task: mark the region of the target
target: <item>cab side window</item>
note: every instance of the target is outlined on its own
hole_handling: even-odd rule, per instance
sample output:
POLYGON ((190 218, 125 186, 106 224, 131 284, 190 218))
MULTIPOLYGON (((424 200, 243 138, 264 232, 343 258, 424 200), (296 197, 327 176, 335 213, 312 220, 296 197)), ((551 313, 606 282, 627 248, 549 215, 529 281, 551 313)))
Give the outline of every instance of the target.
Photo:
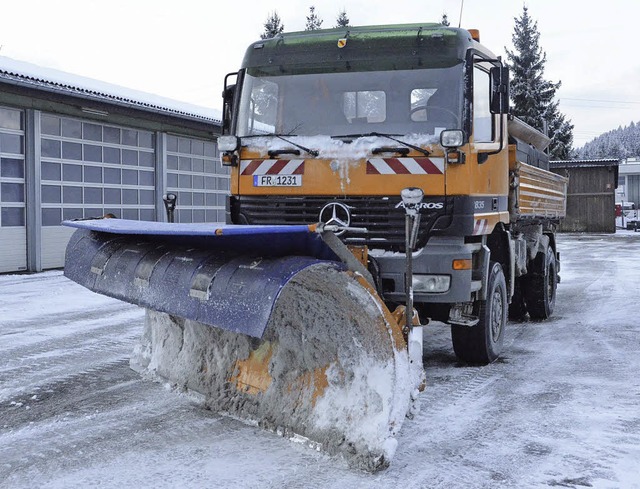
POLYGON ((473 85, 474 89, 473 92, 473 130, 475 142, 491 142, 494 140, 493 119, 490 109, 490 77, 488 72, 481 64, 477 64, 474 68, 473 85))

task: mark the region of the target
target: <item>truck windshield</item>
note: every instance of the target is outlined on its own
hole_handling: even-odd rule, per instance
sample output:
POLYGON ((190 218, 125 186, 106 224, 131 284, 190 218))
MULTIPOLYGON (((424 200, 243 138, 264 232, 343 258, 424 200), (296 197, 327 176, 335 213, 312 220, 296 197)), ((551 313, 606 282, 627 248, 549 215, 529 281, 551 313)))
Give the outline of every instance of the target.
POLYGON ((406 134, 429 134, 438 135, 444 129, 461 128, 463 65, 459 64, 451 67, 427 69, 302 74, 275 76, 255 76, 248 70, 244 77, 237 119, 236 133, 239 137, 274 134, 308 136, 320 135, 337 136, 345 134, 365 134, 375 132, 401 135, 406 134))

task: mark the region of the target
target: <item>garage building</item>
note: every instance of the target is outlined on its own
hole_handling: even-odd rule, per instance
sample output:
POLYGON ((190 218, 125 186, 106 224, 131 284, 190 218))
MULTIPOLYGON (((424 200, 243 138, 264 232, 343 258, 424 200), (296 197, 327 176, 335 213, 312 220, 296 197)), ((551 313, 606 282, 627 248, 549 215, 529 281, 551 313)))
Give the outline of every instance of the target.
POLYGON ((203 108, 6 58, 0 56, 0 272, 33 271, 62 267, 64 263, 64 250, 72 229, 60 225, 61 220, 101 216, 111 213, 123 218, 141 220, 166 220, 162 195, 170 191, 178 195, 177 222, 209 222, 224 221, 226 196, 229 190, 229 171, 220 164, 216 141, 220 128, 220 111, 203 108))

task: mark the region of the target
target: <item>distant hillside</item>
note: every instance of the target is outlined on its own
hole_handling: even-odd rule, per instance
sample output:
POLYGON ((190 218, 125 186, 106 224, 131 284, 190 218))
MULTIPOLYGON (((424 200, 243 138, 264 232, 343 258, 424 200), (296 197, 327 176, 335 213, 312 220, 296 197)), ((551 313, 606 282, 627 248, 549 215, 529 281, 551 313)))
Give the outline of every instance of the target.
POLYGON ((640 157, 640 121, 636 123, 632 122, 629 126, 623 127, 610 131, 599 136, 574 151, 573 157, 580 159, 609 158, 635 158, 640 157))

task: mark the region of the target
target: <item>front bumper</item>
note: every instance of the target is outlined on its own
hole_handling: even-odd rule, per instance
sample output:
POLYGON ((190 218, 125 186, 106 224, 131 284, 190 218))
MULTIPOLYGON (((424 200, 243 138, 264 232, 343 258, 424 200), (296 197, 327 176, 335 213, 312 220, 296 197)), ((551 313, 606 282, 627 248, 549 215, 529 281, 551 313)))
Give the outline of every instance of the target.
MULTIPOLYGON (((413 254, 413 262, 412 266, 414 275, 422 274, 445 275, 450 276, 450 287, 446 292, 428 293, 414 291, 413 299, 415 303, 447 303, 468 302, 474 299, 474 293, 482 289, 483 270, 488 259, 488 250, 479 243, 465 243, 462 237, 433 236, 428 242, 426 246, 413 254), (472 269, 453 270, 453 260, 471 260, 472 269)), ((405 287, 406 255, 402 253, 385 252, 377 250, 369 250, 370 255, 377 261, 385 301, 392 302, 404 302, 406 296, 405 287)))

